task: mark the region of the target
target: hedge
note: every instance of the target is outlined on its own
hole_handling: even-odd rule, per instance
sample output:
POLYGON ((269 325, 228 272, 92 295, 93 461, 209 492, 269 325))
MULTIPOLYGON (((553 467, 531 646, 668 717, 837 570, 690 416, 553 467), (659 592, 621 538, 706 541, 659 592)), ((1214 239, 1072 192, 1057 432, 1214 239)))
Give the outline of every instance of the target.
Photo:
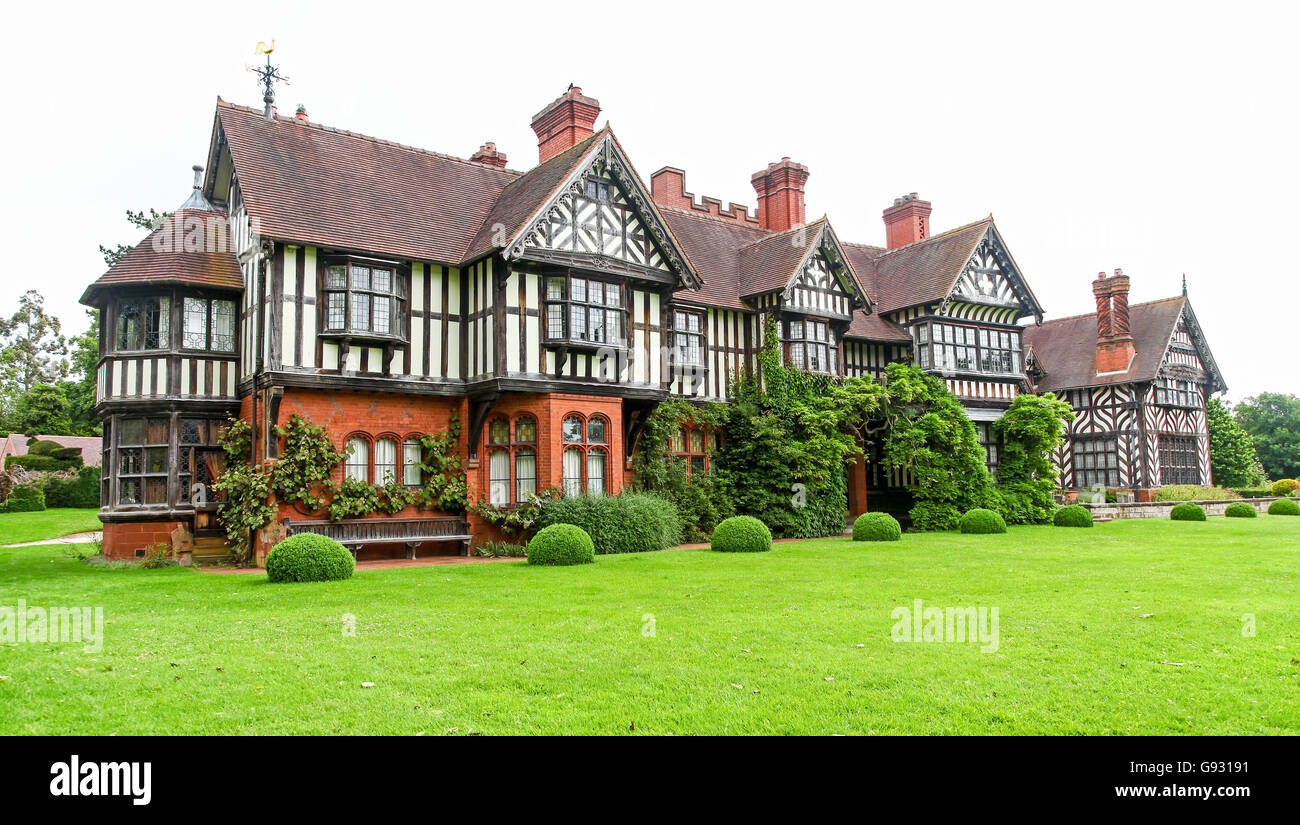
POLYGON ((769 528, 759 519, 749 516, 735 516, 725 520, 718 525, 712 536, 711 549, 722 552, 761 552, 770 550, 772 546, 772 536, 769 528))
POLYGON ((1267 510, 1270 515, 1295 516, 1300 516, 1300 504, 1293 499, 1289 498, 1284 498, 1273 501, 1267 510))
POLYGON ((27 443, 27 454, 32 455, 50 456, 61 447, 57 442, 51 441, 44 441, 37 439, 30 439, 27 443))
POLYGON ((982 534, 1007 533, 1006 524, 1002 516, 995 512, 984 508, 974 508, 963 515, 959 524, 961 533, 982 534))
POLYGON ((593 563, 595 554, 595 548, 592 538, 580 527, 571 524, 557 523, 548 526, 539 531, 528 544, 526 552, 528 563, 535 565, 562 566, 593 563))
POLYGON ((1234 491, 1219 487, 1209 487, 1197 485, 1171 485, 1159 488, 1154 492, 1152 500, 1160 502, 1208 500, 1227 500, 1241 497, 1234 491))
POLYGON ((870 512, 861 514, 854 522, 852 537, 854 541, 897 541, 901 539, 902 533, 900 524, 891 514, 880 512, 870 512))
POLYGON ((1226 507, 1224 515, 1231 518, 1257 518, 1257 512, 1253 506, 1245 502, 1234 502, 1226 507))
POLYGON ((1235 490, 1239 498, 1263 498, 1272 497, 1273 494, 1270 488, 1239 488, 1235 490))
POLYGON ((74 461, 62 460, 50 456, 29 454, 17 456, 9 456, 5 461, 5 468, 8 469, 14 466, 20 466, 31 471, 44 472, 62 472, 80 467, 82 463, 80 459, 74 461))
POLYGON ((310 533, 302 533, 285 539, 276 545, 267 556, 266 569, 269 581, 273 583, 337 581, 347 579, 353 575, 355 564, 352 554, 340 544, 329 537, 310 533))
POLYGON ((1094 523, 1091 511, 1087 508, 1080 505, 1068 505, 1057 510, 1053 517, 1053 525, 1060 527, 1092 527, 1094 523))
POLYGON ((20 484, 14 486, 10 491, 8 499, 4 502, 4 512, 16 513, 21 512, 31 512, 42 511, 46 509, 45 493, 40 487, 34 484, 20 484))
POLYGON ((1188 502, 1184 502, 1174 506, 1171 510, 1170 517, 1173 520, 1200 521, 1205 521, 1207 517, 1204 509, 1198 505, 1188 502))
POLYGON ((1273 496, 1291 496, 1296 490, 1300 489, 1300 481, 1285 478, 1274 482, 1271 486, 1271 492, 1273 496))
POLYGON ((81 467, 76 476, 71 478, 52 476, 47 480, 44 490, 47 508, 98 508, 100 504, 100 488, 101 476, 99 467, 81 467))
POLYGON ((538 519, 539 525, 570 524, 582 528, 592 541, 598 554, 616 554, 660 550, 681 544, 682 527, 677 508, 664 499, 643 493, 624 493, 616 496, 588 495, 561 498, 548 501, 538 519))

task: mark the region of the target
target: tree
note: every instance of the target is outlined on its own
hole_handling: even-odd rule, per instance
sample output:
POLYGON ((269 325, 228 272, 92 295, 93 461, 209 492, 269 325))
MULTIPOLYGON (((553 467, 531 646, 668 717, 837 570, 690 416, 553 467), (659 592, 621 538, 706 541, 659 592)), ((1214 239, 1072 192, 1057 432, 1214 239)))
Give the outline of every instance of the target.
POLYGON ((1001 499, 996 508, 1008 522, 1015 523, 1044 523, 1051 517, 1053 508, 1052 493, 1057 488, 1058 472, 1051 460, 1051 453, 1063 444, 1068 425, 1076 418, 1068 403, 1047 392, 1042 395, 1020 394, 993 427, 1002 437, 1003 441, 997 472, 998 489, 992 494, 1001 499))
MULTIPOLYGON (((125 213, 128 221, 134 226, 151 232, 163 223, 171 214, 150 208, 147 216, 143 210, 137 212, 127 209, 125 213)), ((107 265, 111 268, 135 246, 119 244, 114 247, 99 246, 99 250, 103 256, 107 265)))
POLYGON ((20 398, 16 406, 15 419, 18 429, 29 436, 40 435, 71 435, 72 425, 69 402, 64 385, 41 384, 34 387, 20 398))
POLYGON ((39 384, 52 384, 64 378, 68 372, 66 339, 61 335, 61 321, 46 312, 43 298, 36 290, 29 290, 20 298, 18 310, 7 319, 0 318, 0 389, 11 396, 22 394, 39 384))
POLYGON ((1218 399, 1211 399, 1207 406, 1207 418, 1212 474, 1214 483, 1231 488, 1253 487, 1263 482, 1263 470, 1258 457, 1253 437, 1241 427, 1228 406, 1218 399))
POLYGON ((98 309, 91 309, 86 312, 90 319, 89 329, 83 334, 72 339, 70 361, 72 380, 65 383, 73 431, 74 435, 98 435, 102 433, 102 424, 94 409, 96 401, 100 327, 100 314, 98 309))
POLYGON ((1294 478, 1300 475, 1300 396, 1266 392, 1241 402, 1235 409, 1236 420, 1246 432, 1252 436, 1260 460, 1269 479, 1294 478))

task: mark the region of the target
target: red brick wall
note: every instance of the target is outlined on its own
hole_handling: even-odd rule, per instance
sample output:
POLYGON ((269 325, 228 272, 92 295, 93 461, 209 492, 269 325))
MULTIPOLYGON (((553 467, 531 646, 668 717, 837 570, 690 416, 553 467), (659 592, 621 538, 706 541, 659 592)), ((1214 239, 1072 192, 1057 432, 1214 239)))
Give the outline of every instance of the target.
POLYGON ((132 560, 137 558, 137 550, 148 550, 160 543, 172 547, 171 534, 181 522, 175 521, 108 523, 104 525, 102 551, 104 558, 112 560, 132 560))

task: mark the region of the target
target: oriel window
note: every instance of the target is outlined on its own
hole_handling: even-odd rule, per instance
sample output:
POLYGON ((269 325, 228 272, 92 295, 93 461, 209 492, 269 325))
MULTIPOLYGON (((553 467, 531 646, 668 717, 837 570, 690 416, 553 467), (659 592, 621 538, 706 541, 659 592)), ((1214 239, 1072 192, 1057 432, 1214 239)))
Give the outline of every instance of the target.
POLYGON ((121 351, 166 349, 170 347, 170 323, 171 299, 167 296, 122 299, 118 303, 116 349, 121 351))

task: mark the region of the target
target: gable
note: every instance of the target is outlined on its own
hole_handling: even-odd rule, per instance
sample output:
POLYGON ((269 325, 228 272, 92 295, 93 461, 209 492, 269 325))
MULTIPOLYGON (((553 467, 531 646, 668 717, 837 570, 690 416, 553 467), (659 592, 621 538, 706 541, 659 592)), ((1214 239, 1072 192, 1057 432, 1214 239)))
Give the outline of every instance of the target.
POLYGON ((1159 368, 1159 373, 1182 377, 1191 377, 1208 382, 1210 394, 1226 390, 1226 386, 1190 304, 1184 296, 1181 303, 1181 309, 1170 333, 1159 368))
POLYGON ((940 307, 939 314, 970 320, 1011 324, 1024 315, 1034 315, 1041 321, 1042 312, 994 228, 991 224, 961 269, 951 289, 940 307))
POLYGON ((844 266, 836 266, 832 261, 832 257, 824 247, 819 247, 807 259, 788 287, 785 294, 787 307, 797 310, 807 310, 844 316, 850 316, 855 302, 855 294, 847 285, 851 277, 844 266))
MULTIPOLYGON (((625 273, 699 289, 702 283, 613 136, 607 127, 590 146, 584 149, 578 163, 520 230, 503 244, 506 259, 525 258, 625 273)), ((538 169, 554 163, 554 159, 538 169)))
POLYGON ((625 264, 671 274, 672 270, 647 226, 605 164, 599 160, 560 197, 525 239, 524 256, 533 257, 543 251, 602 257, 625 264))

